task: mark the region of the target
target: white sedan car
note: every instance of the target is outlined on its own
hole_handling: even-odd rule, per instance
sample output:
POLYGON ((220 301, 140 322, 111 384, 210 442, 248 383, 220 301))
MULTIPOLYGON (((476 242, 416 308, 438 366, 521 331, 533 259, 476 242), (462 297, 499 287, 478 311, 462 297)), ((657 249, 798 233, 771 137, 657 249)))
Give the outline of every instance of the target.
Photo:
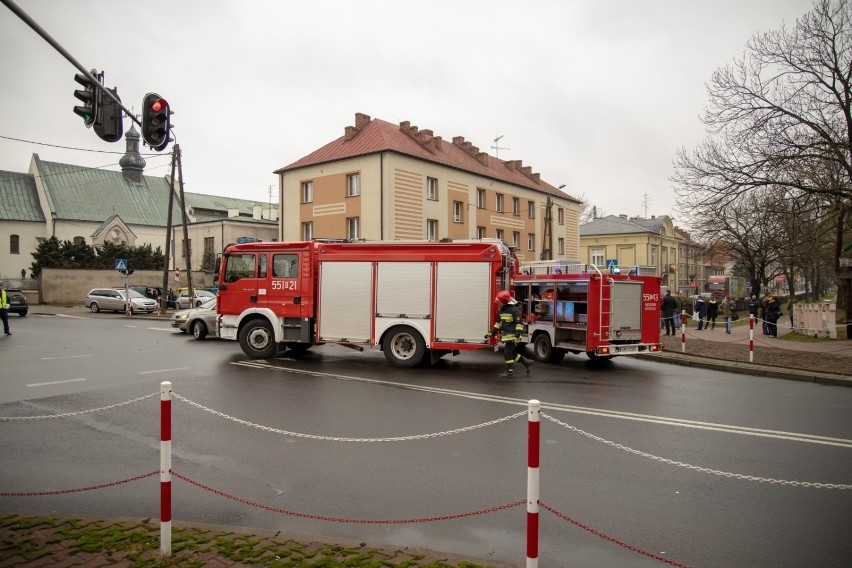
POLYGON ((205 302, 212 298, 215 299, 215 295, 211 292, 206 290, 195 289, 191 300, 187 290, 182 291, 176 301, 176 306, 178 310, 188 309, 194 307, 200 307, 205 302))
POLYGON ((216 298, 214 297, 204 302, 200 307, 183 310, 174 313, 171 319, 171 326, 178 328, 184 333, 190 332, 196 340, 204 340, 208 335, 215 337, 217 334, 217 321, 218 315, 216 309, 216 298))

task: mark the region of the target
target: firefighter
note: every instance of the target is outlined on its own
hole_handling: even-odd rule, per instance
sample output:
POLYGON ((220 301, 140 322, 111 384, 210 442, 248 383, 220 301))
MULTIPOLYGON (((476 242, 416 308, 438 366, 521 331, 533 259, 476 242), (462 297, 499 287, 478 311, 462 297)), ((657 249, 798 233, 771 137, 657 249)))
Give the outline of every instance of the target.
POLYGON ((526 375, 530 374, 532 361, 525 359, 517 349, 523 329, 520 306, 508 291, 499 291, 494 301, 500 305, 499 316, 492 329, 484 337, 489 340, 493 335, 499 334, 505 346, 504 351, 506 370, 498 377, 505 378, 514 376, 514 364, 520 361, 526 369, 526 375))

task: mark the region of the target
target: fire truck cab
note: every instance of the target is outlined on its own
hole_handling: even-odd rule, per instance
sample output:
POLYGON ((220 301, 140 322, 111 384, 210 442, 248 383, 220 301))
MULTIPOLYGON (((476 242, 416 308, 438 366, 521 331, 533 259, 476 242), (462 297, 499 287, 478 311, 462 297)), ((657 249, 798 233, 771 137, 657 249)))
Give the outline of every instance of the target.
POLYGON ((515 297, 522 305, 523 318, 527 328, 527 340, 531 347, 533 356, 537 361, 560 362, 567 352, 584 353, 591 359, 607 359, 620 355, 655 352, 660 352, 660 277, 635 274, 626 275, 603 272, 594 265, 567 264, 556 261, 541 261, 522 265, 521 272, 514 280, 515 297))
POLYGON ((356 242, 336 241, 260 242, 230 245, 224 253, 218 275, 219 338, 238 341, 245 354, 255 359, 268 358, 283 350, 304 351, 317 344, 334 343, 362 351, 366 348, 381 349, 390 364, 400 367, 414 367, 429 354, 433 361, 446 354, 488 347, 482 331, 489 329, 497 314, 493 299, 497 291, 508 288, 517 263, 513 253, 502 241, 485 239, 473 241, 424 242, 356 242))

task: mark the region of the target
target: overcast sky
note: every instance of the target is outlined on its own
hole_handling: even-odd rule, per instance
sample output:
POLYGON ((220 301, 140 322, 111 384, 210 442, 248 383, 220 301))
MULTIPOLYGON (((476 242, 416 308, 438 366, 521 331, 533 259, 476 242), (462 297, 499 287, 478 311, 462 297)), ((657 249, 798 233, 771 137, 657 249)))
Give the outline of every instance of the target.
MULTIPOLYGON (((145 93, 156 92, 171 102, 174 130, 182 151, 185 190, 264 201, 277 201, 277 178, 272 172, 341 136, 358 111, 393 123, 407 120, 448 140, 460 135, 489 154, 522 161, 549 182, 576 197, 584 197, 608 214, 649 215, 673 214, 672 161, 678 146, 695 147, 705 134, 698 118, 707 101, 706 85, 713 71, 739 57, 752 34, 790 24, 812 8, 812 0, 566 0, 515 2, 496 0, 371 1, 195 0, 144 2, 124 0, 15 0, 17 4, 84 66, 104 71, 107 87, 116 87, 124 105, 138 113, 145 93)), ((0 170, 26 172, 33 152, 44 160, 115 169, 126 143, 103 143, 73 112, 76 68, 4 5, 0 5, 0 170)), ((146 175, 168 175, 170 146, 162 155, 147 157, 146 175)))

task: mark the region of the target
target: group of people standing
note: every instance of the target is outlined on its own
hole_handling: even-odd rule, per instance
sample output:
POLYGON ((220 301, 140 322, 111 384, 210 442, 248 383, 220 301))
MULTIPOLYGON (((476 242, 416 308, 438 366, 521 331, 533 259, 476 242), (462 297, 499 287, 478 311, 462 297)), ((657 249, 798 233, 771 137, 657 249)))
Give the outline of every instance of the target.
MULTIPOLYGON (((770 294, 765 294, 761 300, 756 295, 752 295, 748 305, 749 313, 762 321, 762 331, 764 335, 768 335, 777 338, 778 321, 783 314, 779 299, 770 294)), ((791 328, 793 325, 793 310, 792 306, 795 302, 795 298, 791 298, 788 307, 791 323, 791 328)))
POLYGON ((711 297, 706 298, 700 295, 695 298, 694 313, 697 320, 697 330, 715 329, 716 322, 719 317, 723 318, 725 322, 725 332, 729 335, 732 331, 733 325, 733 321, 738 318, 734 301, 728 297, 718 301, 711 297))

